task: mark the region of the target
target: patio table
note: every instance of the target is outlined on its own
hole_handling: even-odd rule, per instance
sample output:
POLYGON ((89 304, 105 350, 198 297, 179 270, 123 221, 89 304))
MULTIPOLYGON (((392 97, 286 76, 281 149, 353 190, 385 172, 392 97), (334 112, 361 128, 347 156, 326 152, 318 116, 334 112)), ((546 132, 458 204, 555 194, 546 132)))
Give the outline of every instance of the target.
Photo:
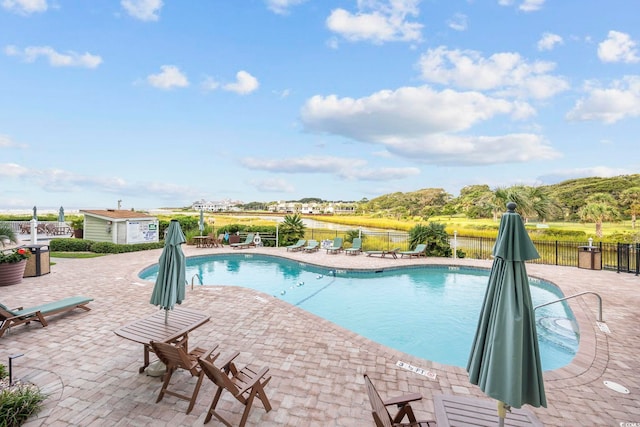
POLYGON ((210 320, 210 316, 203 313, 188 309, 175 307, 175 309, 170 311, 168 315, 167 323, 165 323, 165 310, 158 310, 154 314, 130 323, 114 331, 117 336, 143 344, 144 350, 144 365, 138 369, 141 374, 149 364, 149 352, 153 352, 150 343, 154 341, 169 343, 183 342, 187 350, 188 333, 199 327, 210 320))
POLYGON ((208 241, 209 237, 207 236, 194 236, 193 238, 196 243, 196 247, 199 248, 205 247, 209 247, 208 241))

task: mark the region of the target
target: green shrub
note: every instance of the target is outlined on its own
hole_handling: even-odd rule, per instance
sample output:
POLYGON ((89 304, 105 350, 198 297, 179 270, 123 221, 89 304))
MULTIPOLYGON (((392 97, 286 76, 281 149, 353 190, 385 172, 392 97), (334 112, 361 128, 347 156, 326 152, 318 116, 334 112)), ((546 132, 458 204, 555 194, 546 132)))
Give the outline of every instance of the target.
POLYGON ((49 247, 51 251, 64 252, 87 252, 91 251, 91 246, 94 242, 89 240, 70 238, 63 239, 52 239, 49 243, 49 247))
POLYGON ((94 242, 91 246, 91 251, 97 253, 109 254, 126 253, 148 250, 162 248, 164 247, 164 242, 141 243, 137 244, 116 244, 109 242, 94 242))
POLYGON ((79 239, 70 239, 52 239, 49 246, 51 251, 60 252, 91 252, 105 254, 109 254, 126 253, 147 250, 162 248, 164 247, 164 241, 156 242, 133 244, 116 244, 109 242, 97 242, 89 240, 79 239))
POLYGON ((419 224, 413 227, 409 232, 409 243, 412 250, 419 244, 423 243, 427 245, 426 250, 426 256, 444 257, 448 257, 452 256, 452 250, 449 241, 449 237, 445 228, 445 224, 436 222, 431 222, 426 225, 419 224))

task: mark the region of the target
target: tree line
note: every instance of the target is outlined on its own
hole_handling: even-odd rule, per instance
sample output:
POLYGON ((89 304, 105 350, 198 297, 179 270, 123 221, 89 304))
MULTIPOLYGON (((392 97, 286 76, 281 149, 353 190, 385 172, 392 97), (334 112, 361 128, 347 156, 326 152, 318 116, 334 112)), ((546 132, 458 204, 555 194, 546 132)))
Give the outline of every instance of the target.
POLYGON ((596 235, 602 238, 602 223, 630 218, 634 229, 636 218, 640 213, 640 173, 607 178, 594 177, 569 180, 557 184, 542 186, 517 185, 492 189, 487 185, 472 185, 462 188, 457 198, 439 188, 429 188, 407 193, 398 192, 359 202, 358 211, 373 215, 394 217, 398 219, 413 217, 420 217, 427 221, 430 216, 449 215, 463 215, 471 219, 490 218, 496 219, 503 212, 508 201, 512 201, 518 204, 518 212, 525 220, 550 221, 582 221, 596 224, 596 235))

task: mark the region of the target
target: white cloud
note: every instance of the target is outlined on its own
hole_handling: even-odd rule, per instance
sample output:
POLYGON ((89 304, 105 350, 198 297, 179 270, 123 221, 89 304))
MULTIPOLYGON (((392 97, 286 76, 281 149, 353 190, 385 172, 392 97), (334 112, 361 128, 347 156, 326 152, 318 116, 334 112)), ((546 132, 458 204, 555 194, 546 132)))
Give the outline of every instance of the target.
POLYGON ((180 71, 178 67, 171 65, 162 65, 160 73, 147 76, 147 81, 151 86, 165 90, 171 89, 177 87, 189 87, 189 82, 185 74, 180 71))
POLYGON ((514 134, 498 136, 467 136, 462 133, 499 115, 510 115, 514 118, 522 118, 529 111, 526 104, 486 96, 478 92, 458 92, 448 89, 439 92, 427 86, 401 88, 395 91, 381 91, 360 99, 342 98, 335 96, 315 96, 307 101, 301 112, 301 117, 306 129, 313 132, 339 135, 358 141, 383 145, 390 152, 398 156, 420 162, 439 164, 493 164, 553 158, 559 156, 542 138, 534 134, 514 134))
POLYGON ((460 13, 456 13, 447 23, 449 27, 457 31, 464 31, 466 30, 468 25, 467 21, 468 19, 466 15, 460 13))
POLYGON ((542 51, 550 50, 554 49, 556 45, 563 43, 563 38, 556 34, 545 32, 540 39, 537 44, 537 50, 542 51))
POLYGON ((566 119, 574 121, 601 121, 608 124, 612 124, 620 120, 627 118, 640 117, 640 76, 628 76, 620 80, 615 81, 607 88, 598 87, 591 84, 587 85, 586 89, 588 93, 586 97, 578 100, 572 110, 567 114, 566 119))
MULTIPOLYGON (((524 0, 519 4, 518 9, 527 12, 532 12, 541 9, 544 4, 546 0, 524 0)), ((498 4, 502 6, 510 6, 514 4, 514 0, 498 0, 498 4)))
POLYGON ((507 52, 494 54, 487 58, 483 57, 480 52, 468 50, 449 50, 444 46, 440 46, 434 49, 430 49, 421 56, 418 64, 423 79, 427 81, 447 85, 452 85, 460 88, 478 90, 500 90, 503 95, 507 95, 540 99, 548 98, 567 89, 569 85, 564 78, 549 74, 555 67, 555 63, 542 61, 528 62, 518 54, 507 52))
POLYGON ((548 160, 560 157, 560 153, 553 149, 540 135, 521 133, 496 136, 468 136, 441 134, 427 135, 421 138, 403 140, 387 146, 389 151, 399 156, 429 164, 435 164, 453 166, 490 165, 512 163, 524 163, 539 160, 548 160))
POLYGON ((1 4, 4 9, 20 14, 25 15, 40 12, 45 12, 48 8, 47 0, 3 0, 1 4))
POLYGON ((163 6, 163 0, 121 0, 121 4, 122 6, 130 16, 143 21, 157 21, 159 18, 159 14, 160 10, 163 6))
POLYGON ((223 85, 223 89, 225 90, 237 93, 243 95, 248 94, 258 89, 259 83, 257 79, 253 76, 247 72, 240 70, 236 75, 236 82, 223 85))
POLYGON ((272 11, 277 14, 287 14, 290 8, 297 5, 302 4, 308 0, 265 0, 267 4, 268 9, 272 11))
POLYGON ((525 12, 529 12, 536 11, 542 8, 546 0, 526 0, 522 2, 522 3, 519 7, 519 9, 525 12))
POLYGON ((167 200, 186 199, 190 198, 195 199, 199 196, 198 190, 188 186, 179 186, 171 183, 147 182, 131 183, 122 178, 81 175, 70 171, 58 169, 32 169, 16 164, 0 164, 0 178, 17 179, 25 183, 33 184, 48 192, 65 193, 93 193, 144 196, 152 195, 167 200))
POLYGON ((598 56, 601 61, 606 62, 616 62, 635 63, 640 61, 638 54, 637 44, 628 34, 616 31, 609 31, 607 39, 599 44, 598 49, 598 56))
POLYGON ((202 83, 201 86, 205 91, 212 91, 217 89, 220 87, 220 83, 213 78, 211 77, 206 77, 202 83))
POLYGON ((577 168, 553 171, 547 174, 539 176, 538 179, 542 184, 553 184, 567 180, 574 179, 592 177, 596 177, 607 178, 637 173, 637 171, 621 168, 612 168, 604 166, 593 166, 595 167, 581 168, 577 168))
POLYGON ((358 0, 359 11, 355 14, 340 8, 334 9, 326 20, 326 24, 329 29, 350 41, 359 41, 368 40, 374 43, 381 43, 391 41, 420 41, 423 24, 407 21, 407 16, 417 16, 419 12, 418 4, 422 0, 392 0, 388 2, 377 0, 358 0))
POLYGON ((6 163, 4 164, 0 164, 0 177, 11 178, 16 178, 28 176, 29 170, 23 166, 13 163, 6 163))
POLYGON ((21 144, 14 141, 8 136, 0 134, 0 149, 3 148, 26 148, 29 146, 25 144, 21 144))
POLYGON ((256 179, 248 181, 248 184, 252 186, 261 192, 278 192, 291 193, 295 191, 295 187, 289 182, 283 179, 278 179, 272 178, 270 179, 266 179, 260 180, 256 179))
POLYGON ((5 54, 9 56, 16 56, 20 57, 26 62, 34 62, 40 57, 44 57, 48 59, 50 65, 57 67, 73 67, 96 68, 102 63, 102 57, 88 53, 81 54, 71 51, 60 53, 48 46, 32 46, 24 48, 22 51, 14 45, 5 46, 5 54))
POLYGON ((420 174, 420 170, 414 167, 392 168, 388 167, 382 168, 373 168, 364 160, 351 158, 327 156, 309 156, 305 157, 281 159, 246 158, 241 161, 242 165, 253 170, 260 170, 278 173, 305 173, 309 174, 318 173, 332 174, 346 180, 377 181, 385 181, 401 179, 420 174))
POLYGON ((304 106, 301 114, 304 124, 309 130, 346 135, 354 139, 364 141, 382 141, 396 136, 405 137, 443 132, 457 132, 469 129, 473 125, 491 118, 499 114, 511 114, 517 111, 516 105, 503 99, 491 98, 477 92, 457 92, 449 89, 439 92, 427 86, 420 87, 404 87, 394 91, 384 90, 360 99, 342 98, 332 95, 324 97, 319 95, 310 98, 304 106))

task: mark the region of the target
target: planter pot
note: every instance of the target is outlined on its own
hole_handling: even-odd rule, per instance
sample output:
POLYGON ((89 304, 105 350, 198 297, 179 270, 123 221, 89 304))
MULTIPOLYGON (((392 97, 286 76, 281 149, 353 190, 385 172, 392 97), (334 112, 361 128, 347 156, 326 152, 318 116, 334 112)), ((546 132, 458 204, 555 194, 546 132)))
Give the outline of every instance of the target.
POLYGON ((25 270, 27 261, 26 259, 16 263, 0 263, 0 286, 7 286, 21 283, 25 270))
POLYGON ((82 239, 83 237, 83 229, 75 229, 74 232, 74 237, 77 238, 82 239))

